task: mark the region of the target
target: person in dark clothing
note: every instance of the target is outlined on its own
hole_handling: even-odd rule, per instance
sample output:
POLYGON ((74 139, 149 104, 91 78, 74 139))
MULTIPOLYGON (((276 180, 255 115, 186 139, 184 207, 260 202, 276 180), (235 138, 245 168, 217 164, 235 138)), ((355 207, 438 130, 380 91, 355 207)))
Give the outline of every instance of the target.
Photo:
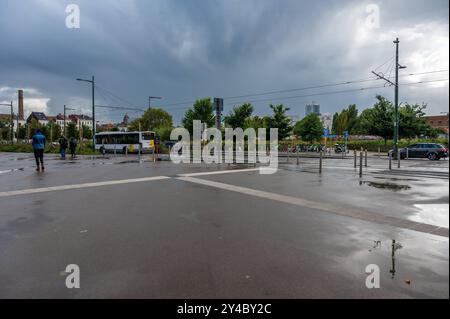
POLYGON ((72 161, 76 156, 76 153, 77 141, 75 137, 72 137, 70 140, 69 144, 69 148, 71 153, 71 157, 72 161))
POLYGON ((32 146, 34 153, 35 158, 37 167, 36 170, 39 171, 41 170, 44 171, 44 151, 46 144, 46 139, 44 135, 42 133, 40 129, 37 129, 35 134, 33 135, 32 140, 32 146))
POLYGON ((68 148, 68 143, 67 139, 63 136, 61 136, 59 140, 60 150, 60 154, 62 159, 65 159, 66 152, 67 146, 68 148))

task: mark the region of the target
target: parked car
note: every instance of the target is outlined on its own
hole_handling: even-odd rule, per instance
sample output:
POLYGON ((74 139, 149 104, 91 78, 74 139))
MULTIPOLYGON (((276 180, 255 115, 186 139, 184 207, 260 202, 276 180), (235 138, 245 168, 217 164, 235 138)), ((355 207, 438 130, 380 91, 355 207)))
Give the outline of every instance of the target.
POLYGON ((448 158, 449 152, 447 148, 440 144, 432 143, 418 143, 416 144, 410 145, 405 148, 400 148, 400 158, 405 159, 406 157, 411 158, 427 158, 430 160, 438 160, 442 158, 448 158))

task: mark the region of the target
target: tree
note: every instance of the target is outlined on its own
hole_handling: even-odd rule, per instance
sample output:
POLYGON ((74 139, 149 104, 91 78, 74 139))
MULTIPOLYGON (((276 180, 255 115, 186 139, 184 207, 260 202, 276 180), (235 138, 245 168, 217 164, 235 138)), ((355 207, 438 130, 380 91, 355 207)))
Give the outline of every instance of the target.
POLYGON ((358 111, 356 106, 357 105, 353 104, 344 109, 339 113, 335 113, 333 117, 333 122, 332 126, 334 134, 343 135, 345 131, 349 132, 351 134, 356 126, 358 119, 358 111))
POLYGON ((394 127, 394 108, 393 103, 379 95, 375 98, 378 100, 372 108, 367 109, 362 112, 359 118, 359 127, 360 133, 380 136, 384 138, 385 144, 386 145, 388 139, 393 137, 394 127))
POLYGON ((334 134, 337 134, 337 132, 336 132, 338 124, 337 125, 339 114, 339 112, 335 112, 337 113, 334 113, 332 121, 332 130, 334 134))
POLYGON ((182 126, 188 130, 192 137, 193 129, 193 120, 199 120, 204 123, 209 127, 213 127, 215 123, 214 109, 210 98, 205 98, 197 100, 191 108, 187 110, 182 121, 182 126))
POLYGON ((324 132, 324 128, 322 123, 318 115, 314 113, 311 113, 295 124, 294 129, 294 134, 300 136, 302 140, 307 141, 312 143, 313 142, 320 139, 324 132))
POLYGON ((36 129, 41 128, 41 124, 34 118, 33 117, 29 123, 28 122, 29 130, 29 138, 31 139, 35 133, 36 129))
POLYGON ((82 135, 83 139, 88 139, 88 140, 92 139, 92 130, 89 126, 83 125, 82 128, 82 135))
POLYGON ((246 120, 250 117, 253 112, 254 108, 253 107, 250 103, 246 103, 244 104, 239 106, 235 106, 231 112, 224 119, 227 126, 234 128, 244 128, 246 120))
POLYGON ((252 116, 246 119, 243 129, 251 128, 255 129, 256 133, 259 128, 269 128, 270 118, 271 117, 265 116, 266 117, 252 116))
POLYGON ((73 137, 77 139, 79 138, 79 132, 76 124, 72 122, 71 122, 66 125, 66 137, 69 139, 73 137))
POLYGON ((269 123, 269 127, 272 128, 278 128, 278 136, 280 140, 282 140, 288 137, 292 131, 291 120, 286 114, 286 112, 290 110, 282 104, 274 106, 270 104, 270 108, 274 111, 272 112, 274 113, 272 117, 270 117, 269 123))
POLYGON ((426 123, 424 117, 425 113, 424 111, 428 105, 424 104, 420 105, 416 104, 413 105, 407 104, 404 105, 399 108, 399 133, 400 137, 409 138, 413 138, 421 135, 425 135, 428 133, 432 133, 430 125, 426 123))
POLYGON ((160 128, 168 127, 172 128, 173 124, 173 120, 171 115, 166 111, 160 108, 148 108, 141 117, 131 122, 129 129, 133 131, 138 131, 139 129, 144 130, 151 130, 153 131, 160 128))

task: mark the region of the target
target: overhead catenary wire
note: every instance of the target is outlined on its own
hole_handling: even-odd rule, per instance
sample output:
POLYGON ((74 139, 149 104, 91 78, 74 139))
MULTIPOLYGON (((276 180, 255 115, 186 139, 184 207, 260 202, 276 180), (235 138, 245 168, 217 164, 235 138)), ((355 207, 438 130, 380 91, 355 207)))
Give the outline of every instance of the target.
MULTIPOLYGON (((373 77, 375 78, 371 78, 349 81, 345 81, 341 82, 318 85, 298 88, 288 89, 283 90, 269 91, 257 93, 232 96, 224 97, 225 100, 248 97, 257 96, 269 95, 274 94, 291 92, 322 88, 353 84, 360 83, 378 81, 381 79, 373 77)), ((196 100, 188 100, 183 102, 169 103, 164 103, 163 105, 164 109, 171 110, 187 109, 187 105, 191 106, 196 100), (178 106, 180 105, 185 105, 182 107, 170 107, 173 106, 178 106)), ((422 72, 406 74, 400 76, 401 78, 411 76, 423 75, 444 72, 448 72, 448 69, 444 69, 442 70, 437 70, 422 72)), ((235 104, 242 103, 246 103, 244 102, 232 102, 235 104)))

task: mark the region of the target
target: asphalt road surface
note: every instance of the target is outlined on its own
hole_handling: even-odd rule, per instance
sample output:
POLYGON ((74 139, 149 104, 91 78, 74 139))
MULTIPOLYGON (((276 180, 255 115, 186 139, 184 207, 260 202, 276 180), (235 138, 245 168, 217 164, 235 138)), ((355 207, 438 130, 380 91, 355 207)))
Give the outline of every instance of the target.
POLYGON ((0 153, 0 298, 416 298, 449 298, 449 196, 448 161, 409 160, 402 162, 402 168, 388 171, 387 159, 370 156, 361 179, 352 159, 325 159, 322 174, 318 174, 318 160, 314 158, 302 159, 297 167, 295 158, 282 159, 277 174, 262 176, 254 165, 221 165, 189 164, 175 165, 168 161, 152 162, 146 157, 140 163, 135 156, 98 158, 82 157, 74 161, 62 161, 54 156, 47 156, 46 172, 35 172, 31 154, 14 154, 0 153), (80 289, 66 288, 66 267, 74 263, 80 268, 80 289), (380 288, 368 289, 366 285, 366 265, 376 264, 380 270, 380 288))

